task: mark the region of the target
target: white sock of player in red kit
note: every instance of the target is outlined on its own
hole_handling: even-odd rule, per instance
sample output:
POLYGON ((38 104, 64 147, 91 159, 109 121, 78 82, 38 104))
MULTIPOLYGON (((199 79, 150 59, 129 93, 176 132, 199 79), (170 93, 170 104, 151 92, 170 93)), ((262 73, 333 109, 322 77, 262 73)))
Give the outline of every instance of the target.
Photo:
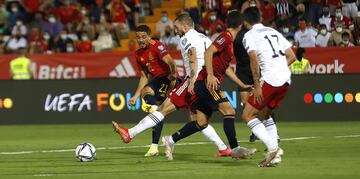
POLYGON ((270 136, 266 129, 264 125, 259 119, 255 118, 255 119, 249 121, 247 124, 251 129, 254 134, 262 141, 264 142, 264 143, 267 147, 268 151, 273 151, 277 149, 278 147, 277 139, 275 140, 270 136))
POLYGON ((271 116, 269 119, 265 120, 262 122, 264 125, 266 129, 266 130, 272 139, 277 141, 278 137, 278 134, 277 127, 271 116))
POLYGON ((216 144, 219 150, 223 150, 227 149, 227 147, 218 135, 213 127, 209 124, 208 125, 205 129, 201 130, 201 133, 211 141, 215 143, 215 146, 216 144))
POLYGON ((164 117, 164 115, 157 111, 153 111, 155 112, 149 114, 145 117, 136 125, 128 130, 130 137, 133 138, 138 134, 146 130, 147 129, 151 128, 155 126, 162 121, 163 121, 164 117))

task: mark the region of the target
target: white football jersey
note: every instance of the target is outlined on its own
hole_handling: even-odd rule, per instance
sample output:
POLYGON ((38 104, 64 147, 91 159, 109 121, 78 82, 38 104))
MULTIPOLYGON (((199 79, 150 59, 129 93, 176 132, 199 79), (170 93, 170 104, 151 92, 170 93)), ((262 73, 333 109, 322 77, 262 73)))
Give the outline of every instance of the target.
POLYGON ((188 52, 189 49, 194 47, 196 49, 197 63, 197 72, 196 77, 201 70, 204 65, 204 55, 205 51, 212 43, 212 41, 206 36, 200 33, 193 29, 191 29, 182 37, 181 38, 179 43, 182 56, 184 60, 184 66, 186 71, 186 75, 190 77, 190 65, 189 61, 188 52))
POLYGON ((261 76, 260 80, 264 80, 269 84, 276 87, 281 86, 286 83, 290 83, 291 73, 290 69, 289 69, 285 55, 285 49, 291 48, 291 44, 284 38, 282 34, 272 28, 263 26, 262 24, 255 24, 252 29, 248 31, 245 35, 243 40, 243 44, 248 53, 253 50, 255 50, 259 61, 260 70, 261 76))

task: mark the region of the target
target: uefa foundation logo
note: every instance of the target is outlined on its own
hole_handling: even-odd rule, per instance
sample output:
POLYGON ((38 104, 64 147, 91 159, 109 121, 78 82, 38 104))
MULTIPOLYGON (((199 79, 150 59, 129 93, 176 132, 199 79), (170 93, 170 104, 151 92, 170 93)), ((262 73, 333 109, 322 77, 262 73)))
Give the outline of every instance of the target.
POLYGON ((0 110, 3 109, 11 109, 13 106, 13 100, 10 98, 0 98, 0 110))
POLYGON ((360 92, 354 93, 349 92, 343 93, 339 92, 335 93, 329 93, 331 92, 323 93, 318 92, 316 93, 305 93, 303 98, 305 103, 308 104, 313 104, 311 103, 318 104, 323 104, 321 103, 330 104, 351 104, 356 103, 360 104, 360 92))

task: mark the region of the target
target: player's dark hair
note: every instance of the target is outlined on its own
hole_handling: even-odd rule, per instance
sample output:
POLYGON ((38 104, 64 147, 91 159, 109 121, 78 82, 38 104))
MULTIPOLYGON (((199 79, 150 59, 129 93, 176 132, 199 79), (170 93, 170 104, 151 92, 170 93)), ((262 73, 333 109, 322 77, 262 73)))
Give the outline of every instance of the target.
POLYGON ((328 27, 324 24, 320 24, 320 29, 322 28, 326 28, 328 27))
POLYGON ((149 35, 151 35, 151 29, 146 25, 139 25, 138 27, 137 25, 135 32, 145 32, 149 35))
POLYGON ((242 23, 243 25, 243 17, 240 11, 236 10, 231 10, 227 15, 226 20, 226 24, 227 28, 236 28, 240 26, 242 23))
POLYGON ((244 20, 248 22, 251 26, 252 25, 259 23, 261 18, 260 15, 260 13, 257 7, 250 7, 245 10, 243 16, 244 14, 244 20))
POLYGON ((303 58, 305 51, 305 49, 301 47, 299 47, 296 52, 296 56, 297 60, 301 61, 302 57, 303 58))
POLYGON ((190 15, 187 13, 181 13, 181 14, 177 16, 174 22, 178 21, 189 26, 190 27, 194 26, 194 22, 190 15))

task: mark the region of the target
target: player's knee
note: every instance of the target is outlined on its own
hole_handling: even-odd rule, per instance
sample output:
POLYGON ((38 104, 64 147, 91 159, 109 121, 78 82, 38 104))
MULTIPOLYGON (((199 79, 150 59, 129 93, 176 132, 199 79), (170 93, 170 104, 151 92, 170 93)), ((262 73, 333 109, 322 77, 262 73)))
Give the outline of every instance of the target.
POLYGON ((235 111, 232 107, 230 108, 225 109, 227 110, 223 110, 223 115, 226 116, 232 116, 230 115, 235 116, 235 111))
POLYGON ((141 92, 142 96, 150 95, 154 95, 154 91, 150 88, 146 87, 142 89, 141 92))
POLYGON ((175 105, 171 103, 172 102, 168 99, 166 99, 159 107, 158 111, 164 115, 165 116, 175 111, 176 109, 175 105))
POLYGON ((208 121, 203 119, 199 119, 196 121, 198 126, 202 129, 206 128, 208 125, 208 121))

